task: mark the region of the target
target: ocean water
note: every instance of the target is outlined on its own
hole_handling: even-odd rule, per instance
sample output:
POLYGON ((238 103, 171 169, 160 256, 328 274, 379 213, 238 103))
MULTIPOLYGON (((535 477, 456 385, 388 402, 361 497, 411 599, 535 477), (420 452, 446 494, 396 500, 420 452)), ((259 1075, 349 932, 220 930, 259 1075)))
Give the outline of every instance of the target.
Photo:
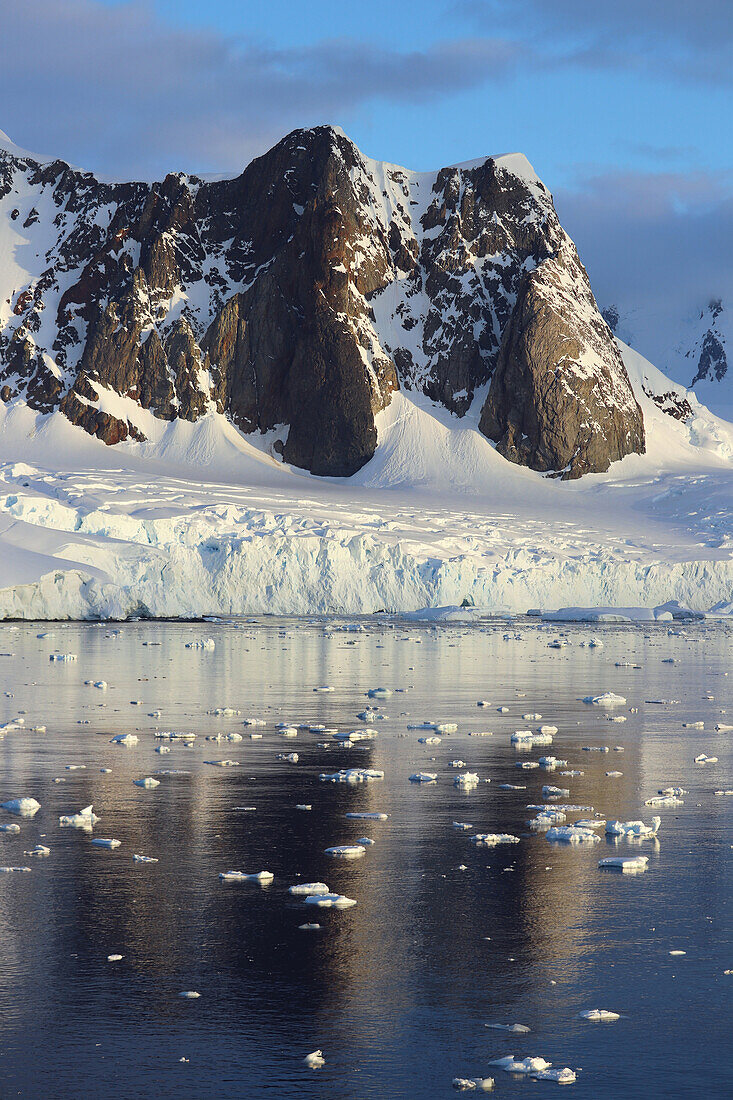
POLYGON ((730 918, 733 798, 714 791, 733 787, 731 734, 713 726, 733 723, 731 628, 714 623, 543 627, 529 620, 474 626, 266 619, 255 622, 3 625, 0 629, 1 722, 23 717, 26 726, 0 734, 0 801, 32 795, 42 806, 31 819, 0 812, 0 824, 19 823, 20 834, 0 833, 0 866, 31 866, 31 873, 0 874, 0 1098, 193 1097, 416 1100, 453 1095, 452 1078, 494 1076, 496 1096, 552 1095, 559 1085, 515 1077, 489 1065, 494 1058, 537 1056, 578 1071, 571 1096, 590 1099, 732 1096, 733 955, 730 918), (570 789, 568 822, 597 813, 609 819, 663 818, 657 841, 585 844, 559 847, 526 827, 546 783, 570 789), (320 880, 358 903, 341 911, 313 908, 287 893, 289 885, 320 880), (296 738, 283 738, 275 727, 282 721, 376 734, 346 750, 328 733, 300 729, 296 738), (355 786, 322 782, 318 775, 349 767, 380 768, 385 779, 355 786), (557 725, 553 746, 520 751, 509 743, 512 731, 557 725), (604 855, 649 855, 647 873, 625 876, 598 870, 604 855), (323 850, 367 836, 375 842, 357 862, 334 861, 323 850), (93 832, 59 827, 58 817, 92 804, 100 819, 93 832), (643 802, 668 785, 685 787, 684 805, 655 811, 643 802), (576 778, 515 765, 551 754, 567 760, 576 778), (196 733, 195 745, 156 754, 161 729, 196 733), (220 871, 273 872, 273 885, 221 883, 220 871), (480 831, 519 835, 520 844, 479 849, 468 839, 480 831), (425 720, 458 724, 434 746, 418 743, 433 731, 406 728, 425 720), (606 690, 623 695, 627 703, 610 712, 581 702, 606 690), (456 758, 482 778, 473 792, 454 788, 456 758), (598 1007, 622 1014, 615 1023, 591 1024, 577 1014, 598 1007), (149 791, 132 782, 162 769, 177 769, 149 791), (511 1036, 484 1025, 519 1022, 532 1030, 511 1036), (347 820, 349 811, 387 812, 387 821, 347 820), (140 743, 127 749, 109 743, 119 733, 136 733, 140 743), (322 1048, 326 1066, 308 1070, 302 1058, 322 1048), (356 716, 369 704, 386 717, 367 725, 356 716), (94 847, 91 836, 120 839, 115 851, 94 847), (215 650, 187 649, 186 642, 212 636, 215 650), (436 772, 434 785, 410 783, 417 771, 436 772), (24 855, 40 842, 52 850, 45 860, 24 855), (240 733, 240 743, 206 741, 217 734, 240 733), (393 690, 385 700, 365 697, 378 685, 393 690), (50 662, 52 652, 77 654, 75 662, 50 662), (698 753, 719 757, 715 765, 694 765, 698 753), (212 767, 211 759, 240 761, 239 767, 212 767), (157 858, 157 864, 134 863, 134 852, 157 858), (223 706, 242 712, 227 718, 210 713, 223 706), (264 720, 263 727, 244 727, 246 716, 264 720), (83 681, 107 680, 106 692, 83 681), (295 751, 298 764, 275 759, 295 751))

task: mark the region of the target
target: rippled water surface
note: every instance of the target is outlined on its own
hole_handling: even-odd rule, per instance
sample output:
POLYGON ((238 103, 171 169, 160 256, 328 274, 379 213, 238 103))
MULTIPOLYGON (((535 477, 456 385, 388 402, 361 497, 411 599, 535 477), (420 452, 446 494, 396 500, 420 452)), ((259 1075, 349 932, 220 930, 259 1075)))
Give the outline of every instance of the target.
POLYGON ((30 820, 0 811, 0 824, 19 823, 20 834, 0 832, 0 865, 31 867, 31 873, 0 874, 0 1097, 275 1097, 412 1100, 452 1095, 452 1077, 496 1077, 495 1096, 554 1095, 559 1085, 513 1077, 488 1063, 506 1054, 538 1056, 579 1071, 571 1096, 592 1099, 729 1096, 733 950, 729 934, 733 798, 714 791, 732 787, 730 734, 713 727, 732 722, 730 628, 718 625, 567 627, 563 649, 547 646, 559 631, 531 624, 433 627, 371 622, 360 624, 263 620, 257 623, 4 626, 0 629, 3 723, 22 715, 26 726, 0 735, 0 800, 34 796, 43 808, 30 820), (662 810, 659 840, 560 848, 525 826, 548 783, 570 788, 568 801, 609 818, 652 820, 644 801, 669 784, 685 787, 684 805, 662 810), (358 901, 349 911, 313 909, 287 894, 288 885, 317 880, 358 901), (281 721, 375 732, 375 738, 341 749, 330 734, 302 729, 294 739, 278 734, 281 721), (554 745, 520 753, 509 743, 512 731, 556 724, 554 745), (347 767, 381 768, 385 779, 357 786, 319 782, 319 774, 347 767), (645 875, 602 873, 599 858, 640 852, 650 856, 645 875), (580 699, 610 689, 626 697, 621 724, 580 699), (347 863, 328 858, 323 849, 365 836, 375 840, 362 859, 347 863), (58 818, 92 803, 100 819, 92 834, 59 826, 58 818), (551 753, 584 774, 571 778, 515 765, 551 753), (274 872, 272 886, 221 883, 217 875, 228 869, 274 872), (155 753, 160 729, 196 733, 195 747, 155 753), (514 832, 521 843, 487 850, 469 842, 473 832, 514 832), (423 720, 458 723, 436 746, 418 743, 431 732, 406 728, 423 720), (454 788, 453 759, 460 759, 483 780, 473 792, 454 788), (593 1025, 577 1015, 597 1007, 623 1014, 616 1023, 593 1025), (485 1027, 493 1023, 525 1023, 532 1033, 513 1037, 485 1027), (148 791, 132 782, 162 769, 179 769, 148 791), (356 717, 370 702, 387 717, 368 726, 356 717), (346 820, 348 811, 385 812, 387 822, 346 820), (320 1047, 326 1067, 308 1070, 302 1057, 320 1047), (132 748, 113 746, 109 738, 130 731, 140 738, 132 748), (394 690, 388 699, 368 701, 364 693, 379 685, 394 690), (438 773, 434 785, 409 783, 417 770, 438 773), (215 650, 187 649, 184 643, 211 635, 215 650), (91 836, 120 839, 115 851, 94 847, 91 836), (24 855, 39 842, 52 850, 45 860, 24 855), (209 742, 206 736, 242 733, 242 742, 209 742), (76 662, 50 662, 55 651, 77 653, 76 662), (242 765, 222 769, 204 762, 227 757, 242 765), (720 758, 715 766, 692 763, 701 752, 720 758), (217 718, 216 707, 234 707, 242 714, 217 718), (134 852, 158 858, 155 864, 133 863, 134 852), (267 722, 259 729, 241 724, 249 715, 267 722), (500 790, 501 783, 524 784, 527 790, 500 790), (275 759, 297 751, 298 764, 275 759), (107 680, 106 692, 83 681, 107 680), (609 754, 582 750, 607 744, 609 754))

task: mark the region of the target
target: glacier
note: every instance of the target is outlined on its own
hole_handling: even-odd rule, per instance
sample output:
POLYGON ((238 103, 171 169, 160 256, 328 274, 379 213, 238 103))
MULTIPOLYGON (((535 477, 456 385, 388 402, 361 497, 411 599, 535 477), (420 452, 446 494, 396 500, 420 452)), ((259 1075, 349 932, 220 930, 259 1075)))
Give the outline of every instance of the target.
MULTIPOLYGON (((277 434, 243 436, 226 418, 213 412, 196 423, 146 421, 147 442, 108 447, 70 424, 61 414, 41 415, 18 403, 0 410, 0 619, 123 619, 133 616, 194 618, 209 615, 402 613, 469 602, 489 614, 569 607, 655 607, 672 599, 702 613, 731 602, 733 567, 731 527, 733 426, 715 416, 635 352, 621 345, 624 361, 645 417, 648 451, 613 464, 608 472, 565 483, 506 462, 477 429, 482 394, 462 419, 409 390, 398 392, 377 419, 379 442, 374 458, 351 479, 318 478, 284 464, 271 446, 277 434), (682 421, 669 416, 652 397, 666 392, 688 399, 692 413, 682 421)), ((110 403, 128 400, 111 394, 110 403)))

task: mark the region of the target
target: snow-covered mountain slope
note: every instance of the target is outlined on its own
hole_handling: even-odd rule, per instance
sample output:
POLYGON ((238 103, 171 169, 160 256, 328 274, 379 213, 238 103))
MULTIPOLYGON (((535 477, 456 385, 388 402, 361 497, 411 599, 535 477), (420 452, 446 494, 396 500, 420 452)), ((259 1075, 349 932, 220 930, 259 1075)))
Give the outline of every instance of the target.
POLYGON ((55 159, 37 158, 0 141, 0 399, 49 413, 59 409, 68 420, 111 445, 126 439, 148 439, 146 412, 158 420, 194 422, 216 411, 245 432, 277 433, 285 461, 321 475, 351 475, 373 456, 378 439, 374 420, 399 388, 423 395, 464 416, 482 388, 486 406, 478 427, 514 462, 569 478, 606 469, 612 461, 644 449, 643 421, 610 331, 600 316, 584 268, 557 217, 550 194, 522 155, 492 157, 423 175, 370 159, 335 127, 293 131, 234 179, 206 180, 177 173, 155 183, 104 181, 55 159))
POLYGON ((693 391, 701 402, 728 420, 733 419, 733 313, 729 304, 718 297, 700 304, 677 324, 661 323, 637 310, 620 311, 615 305, 603 310, 604 317, 618 337, 653 359, 670 378, 693 391))
POLYGON ((606 472, 563 483, 506 461, 478 429, 482 393, 462 419, 422 395, 403 390, 376 418, 379 442, 374 458, 349 479, 319 479, 283 464, 266 439, 258 450, 221 414, 209 411, 194 423, 162 421, 146 413, 147 442, 124 442, 113 449, 74 428, 60 412, 42 415, 18 403, 0 409, 0 617, 36 618, 157 615, 405 611, 472 600, 478 607, 519 611, 570 606, 656 606, 672 599, 702 611, 730 601, 733 584, 733 427, 718 419, 634 352, 619 345, 646 423, 647 453, 628 456, 606 472))

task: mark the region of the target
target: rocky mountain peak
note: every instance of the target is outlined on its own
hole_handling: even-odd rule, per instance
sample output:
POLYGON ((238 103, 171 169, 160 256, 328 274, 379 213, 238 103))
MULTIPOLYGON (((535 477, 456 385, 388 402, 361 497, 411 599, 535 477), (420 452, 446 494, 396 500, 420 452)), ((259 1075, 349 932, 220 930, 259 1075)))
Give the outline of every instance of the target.
POLYGON ((0 392, 6 401, 20 400, 45 413, 59 408, 70 420, 109 443, 142 436, 137 409, 166 420, 224 413, 244 432, 276 432, 283 459, 318 474, 349 475, 370 459, 377 445, 376 417, 398 387, 419 390, 460 417, 482 400, 481 428, 511 460, 566 477, 580 476, 644 446, 643 424, 612 334, 600 315, 575 248, 558 221, 550 195, 524 158, 516 154, 420 174, 366 158, 338 128, 324 126, 293 132, 231 179, 213 181, 173 172, 157 183, 106 183, 59 160, 36 158, 0 141, 0 392))

